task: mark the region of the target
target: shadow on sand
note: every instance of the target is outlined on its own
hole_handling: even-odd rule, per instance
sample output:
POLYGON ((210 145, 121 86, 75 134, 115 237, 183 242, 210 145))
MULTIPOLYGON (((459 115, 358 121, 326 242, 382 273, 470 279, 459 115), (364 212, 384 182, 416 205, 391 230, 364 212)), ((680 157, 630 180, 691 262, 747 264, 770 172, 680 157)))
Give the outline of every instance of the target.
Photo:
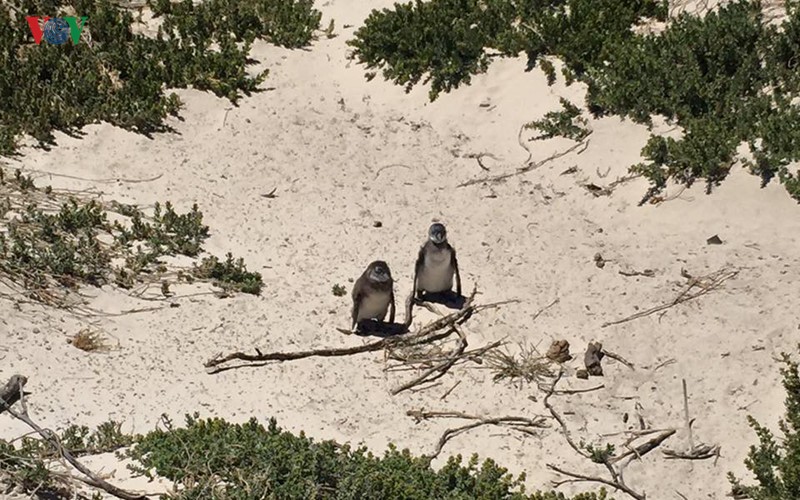
POLYGON ((425 302, 440 304, 451 309, 462 309, 466 301, 467 298, 452 291, 445 291, 447 292, 424 293, 421 298, 416 300, 415 303, 418 304, 425 302))

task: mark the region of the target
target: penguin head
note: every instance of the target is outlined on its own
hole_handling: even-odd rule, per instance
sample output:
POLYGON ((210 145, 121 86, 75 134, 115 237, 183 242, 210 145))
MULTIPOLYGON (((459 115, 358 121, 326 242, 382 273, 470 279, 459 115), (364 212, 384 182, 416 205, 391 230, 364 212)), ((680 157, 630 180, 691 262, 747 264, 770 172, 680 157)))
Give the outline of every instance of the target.
POLYGON ((430 240, 435 244, 441 244, 447 241, 446 229, 444 225, 440 223, 435 223, 430 226, 428 234, 430 240))
POLYGON ((382 283, 386 282, 391 281, 391 274, 388 265, 383 261, 373 261, 369 266, 369 271, 368 273, 370 281, 382 283))

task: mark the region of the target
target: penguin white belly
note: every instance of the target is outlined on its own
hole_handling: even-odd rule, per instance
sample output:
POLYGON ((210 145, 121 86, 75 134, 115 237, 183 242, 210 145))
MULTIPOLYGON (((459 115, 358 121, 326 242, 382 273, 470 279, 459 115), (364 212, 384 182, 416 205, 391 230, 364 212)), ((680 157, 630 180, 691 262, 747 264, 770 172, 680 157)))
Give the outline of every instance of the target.
POLYGON ((382 321, 387 314, 391 298, 390 292, 374 292, 362 298, 358 311, 358 321, 375 318, 382 321))
POLYGON ((449 252, 442 252, 433 254, 426 255, 424 265, 419 274, 417 288, 424 291, 433 293, 451 290, 454 272, 454 270, 451 266, 451 257, 449 252))

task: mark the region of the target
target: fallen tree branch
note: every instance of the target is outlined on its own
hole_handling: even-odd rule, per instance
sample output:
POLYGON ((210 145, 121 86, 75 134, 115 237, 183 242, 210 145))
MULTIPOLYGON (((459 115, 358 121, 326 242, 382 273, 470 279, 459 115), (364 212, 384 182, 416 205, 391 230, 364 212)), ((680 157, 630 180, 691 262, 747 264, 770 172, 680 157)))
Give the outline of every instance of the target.
MULTIPOLYGON (((249 354, 242 352, 235 352, 224 356, 219 354, 205 362, 205 366, 210 374, 229 369, 219 366, 232 361, 237 360, 252 363, 275 361, 290 361, 313 357, 339 357, 378 351, 392 347, 417 345, 430 342, 448 335, 454 327, 466 321, 473 313, 505 304, 514 301, 505 301, 481 305, 472 305, 477 292, 476 286, 459 310, 430 322, 415 332, 389 336, 363 345, 339 348, 325 348, 292 352, 280 352, 262 353, 257 347, 254 354, 249 354)), ((404 325, 410 324, 410 318, 407 317, 404 325)), ((239 365, 238 367, 250 365, 239 365)))
POLYGON ((482 417, 458 412, 444 411, 440 412, 419 410, 408 410, 406 414, 414 418, 417 423, 433 418, 454 418, 470 420, 475 422, 458 427, 447 429, 439 439, 433 453, 425 456, 430 460, 436 458, 442 451, 448 441, 458 435, 469 430, 486 425, 492 425, 509 428, 530 435, 535 435, 534 429, 540 429, 546 427, 544 417, 531 418, 514 416, 490 417, 482 417))
MULTIPOLYGON (((637 500, 646 500, 645 494, 637 492, 625 484, 621 471, 616 469, 612 462, 612 456, 603 450, 595 450, 578 446, 573 440, 565 421, 548 400, 556 393, 556 387, 563 375, 564 371, 561 367, 554 381, 547 391, 543 401, 544 405, 561 427, 563 435, 571 448, 581 456, 597 464, 604 465, 612 478, 608 479, 598 476, 590 476, 568 471, 548 462, 547 467, 552 470, 570 478, 571 479, 552 481, 555 487, 572 482, 591 482, 603 484, 625 493, 637 500)), ((643 452, 648 452, 651 448, 643 452)))
POLYGON ((602 328, 623 323, 648 316, 702 296, 720 287, 723 282, 737 275, 739 270, 730 271, 720 270, 705 277, 699 278, 691 278, 689 283, 685 289, 673 300, 668 303, 662 304, 621 319, 604 323, 600 327, 602 328), (695 287, 701 287, 700 291, 693 293, 688 292, 695 287))
POLYGON ((6 387, 13 383, 17 384, 21 412, 16 412, 6 401, 4 397, 0 405, 0 410, 4 410, 14 417, 28 425, 46 441, 51 444, 62 458, 86 477, 82 478, 76 478, 89 485, 103 490, 111 495, 124 500, 146 500, 148 495, 137 494, 126 491, 111 484, 101 478, 81 463, 67 450, 61 444, 59 439, 52 430, 40 427, 29 416, 22 386, 28 381, 24 376, 14 375, 6 387))

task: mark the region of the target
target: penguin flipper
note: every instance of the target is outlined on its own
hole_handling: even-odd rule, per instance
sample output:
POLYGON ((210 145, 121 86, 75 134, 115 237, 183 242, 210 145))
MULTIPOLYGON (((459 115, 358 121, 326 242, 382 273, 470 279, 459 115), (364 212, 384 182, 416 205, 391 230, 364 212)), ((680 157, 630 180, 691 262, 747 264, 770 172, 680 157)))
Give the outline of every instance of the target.
POLYGON ((352 320, 352 328, 354 332, 357 330, 358 322, 358 318, 359 308, 362 297, 362 293, 358 293, 353 295, 353 304, 351 316, 352 320))
POLYGON ((458 296, 462 296, 462 289, 461 280, 455 248, 451 247, 451 264, 453 267, 456 280, 456 292, 458 296))
POLYGON ((425 246, 423 245, 419 250, 417 259, 415 263, 412 292, 414 297, 417 297, 417 291, 418 275, 420 271, 424 265, 425 257, 425 246))
POLYGON ((393 288, 390 294, 390 305, 389 303, 390 310, 389 323, 394 323, 395 321, 396 306, 395 301, 395 296, 393 288))

